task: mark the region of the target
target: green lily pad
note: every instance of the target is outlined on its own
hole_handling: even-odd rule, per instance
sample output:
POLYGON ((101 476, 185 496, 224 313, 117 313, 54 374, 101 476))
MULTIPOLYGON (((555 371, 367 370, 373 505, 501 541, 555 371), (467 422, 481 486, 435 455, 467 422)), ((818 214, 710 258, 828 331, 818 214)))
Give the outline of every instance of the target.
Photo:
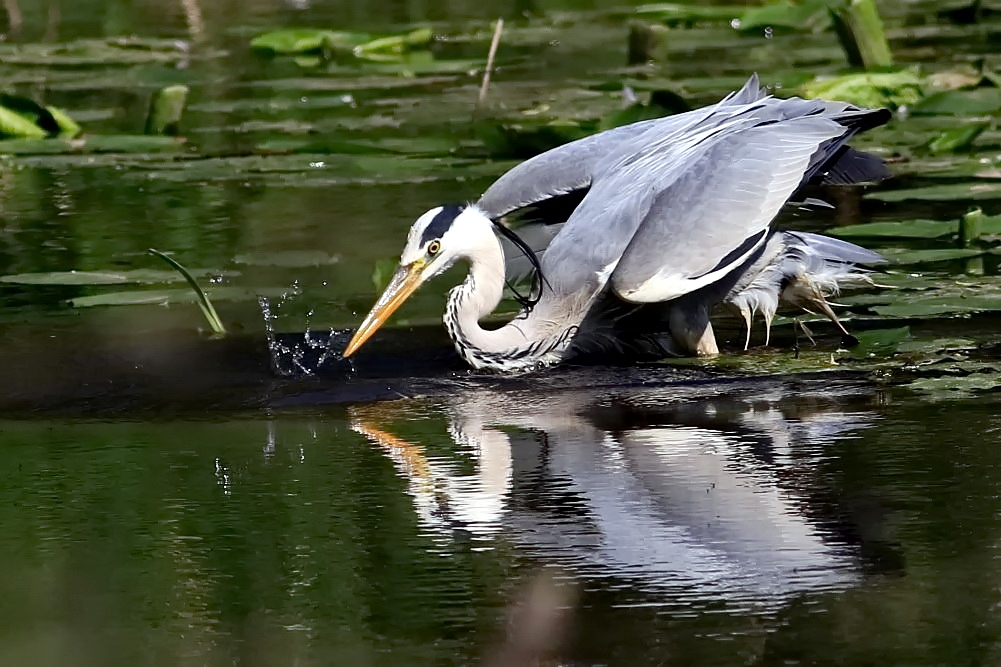
POLYGON ((983 87, 970 90, 952 90, 940 92, 930 95, 916 104, 911 109, 911 113, 918 115, 957 115, 978 116, 996 113, 1001 110, 1001 88, 983 87))
POLYGON ((1001 300, 998 295, 990 296, 982 296, 972 295, 961 298, 953 296, 936 297, 923 294, 920 299, 910 302, 896 302, 885 305, 872 306, 873 311, 882 316, 898 318, 918 318, 965 315, 978 312, 1001 311, 1001 300))
POLYGON ((141 154, 178 151, 184 146, 183 142, 174 137, 164 136, 130 135, 89 135, 75 139, 51 138, 32 138, 0 140, 0 154, 17 155, 50 155, 96 153, 126 153, 141 154))
POLYGON ((986 121, 977 121, 979 122, 964 123, 948 129, 931 139, 928 143, 928 150, 934 155, 968 150, 976 140, 991 124, 986 121))
POLYGON ((898 202, 910 200, 949 201, 958 201, 1001 198, 1001 183, 977 181, 945 184, 896 190, 881 190, 870 193, 866 197, 886 202, 898 202))
POLYGON ((920 264, 955 260, 975 257, 985 254, 986 250, 974 248, 943 248, 921 249, 889 248, 880 250, 881 254, 893 264, 920 264))
POLYGON ((312 29, 283 29, 269 32, 256 36, 249 42, 252 49, 279 55, 318 53, 322 51, 325 46, 327 35, 332 31, 312 29))
POLYGON ((826 233, 830 235, 845 238, 867 238, 878 237, 932 239, 955 234, 958 229, 958 221, 920 220, 870 223, 831 228, 826 233))
POLYGON ((6 65, 58 67, 109 66, 125 66, 148 63, 170 63, 195 57, 204 58, 218 56, 219 52, 204 48, 193 54, 189 43, 183 40, 139 37, 124 37, 105 39, 81 39, 69 42, 43 43, 0 43, 0 61, 6 65))
POLYGON ((412 49, 427 47, 433 41, 433 32, 425 27, 399 34, 377 36, 366 33, 331 30, 305 29, 286 29, 267 32, 253 38, 250 43, 251 48, 257 51, 277 55, 292 55, 319 54, 327 52, 346 53, 359 58, 374 58, 398 56, 412 49))
POLYGON ((896 108, 915 104, 923 97, 923 82, 917 72, 911 69, 888 72, 870 72, 854 73, 831 77, 819 77, 801 86, 801 92, 804 97, 814 99, 824 99, 848 101, 863 107, 885 107, 896 108))
POLYGON ((16 137, 23 138, 42 138, 48 136, 48 133, 34 122, 17 113, 12 111, 5 107, 0 106, 0 138, 16 137))
MULTIPOLYGON (((0 276, 0 282, 14 284, 55 286, 111 285, 116 284, 163 284, 183 281, 183 277, 174 271, 162 271, 147 269, 111 272, 97 271, 75 271, 15 274, 0 276)), ((203 269, 190 272, 197 277, 232 277, 240 275, 231 271, 227 272, 203 269)))
POLYGON ((681 24, 690 25, 702 23, 728 23, 746 12, 746 7, 741 5, 691 4, 668 3, 643 4, 622 14, 629 16, 639 16, 644 18, 653 19, 669 25, 676 25, 681 24))
POLYGON ((879 329, 861 332, 855 335, 859 343, 848 352, 849 357, 860 359, 869 359, 877 357, 888 357, 895 353, 900 345, 910 337, 910 327, 901 327, 890 329, 879 329))
POLYGON ((827 8, 828 0, 805 0, 801 2, 793 2, 789 0, 779 0, 746 9, 735 22, 735 27, 743 31, 754 31, 770 28, 775 29, 820 31, 830 25, 830 18, 827 8))
POLYGON ((996 369, 961 375, 949 375, 916 379, 906 386, 921 393, 931 400, 952 400, 969 398, 985 391, 993 391, 998 389, 1001 384, 1001 370, 996 369))
MULTIPOLYGON (((166 306, 175 304, 194 305, 199 303, 198 295, 190 289, 149 290, 136 290, 112 292, 73 298, 67 302, 72 306, 78 308, 105 306, 154 305, 166 306)), ((255 301, 260 295, 276 297, 285 292, 281 289, 256 290, 234 287, 218 287, 207 290, 207 295, 213 302, 226 301, 255 301)))

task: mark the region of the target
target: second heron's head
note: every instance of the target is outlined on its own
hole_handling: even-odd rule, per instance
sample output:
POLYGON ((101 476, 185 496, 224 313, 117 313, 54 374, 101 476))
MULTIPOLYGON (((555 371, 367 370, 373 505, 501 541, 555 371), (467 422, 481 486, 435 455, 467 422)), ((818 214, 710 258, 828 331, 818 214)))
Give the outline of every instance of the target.
POLYGON ((422 284, 446 271, 459 259, 475 257, 477 249, 484 243, 497 243, 493 230, 493 224, 484 212, 472 205, 445 205, 429 210, 417 219, 411 227, 400 261, 400 266, 384 291, 364 320, 347 346, 342 356, 346 358, 358 350, 422 284))

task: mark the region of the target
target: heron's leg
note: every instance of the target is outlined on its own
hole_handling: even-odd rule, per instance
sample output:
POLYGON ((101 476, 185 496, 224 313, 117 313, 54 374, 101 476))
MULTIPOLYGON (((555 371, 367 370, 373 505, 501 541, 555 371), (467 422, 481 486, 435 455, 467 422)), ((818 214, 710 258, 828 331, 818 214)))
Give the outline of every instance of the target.
POLYGON ((668 320, 671 334, 678 345, 685 353, 698 356, 713 356, 718 355, 719 351, 709 317, 709 306, 704 299, 687 299, 683 298, 672 304, 669 311, 668 320))

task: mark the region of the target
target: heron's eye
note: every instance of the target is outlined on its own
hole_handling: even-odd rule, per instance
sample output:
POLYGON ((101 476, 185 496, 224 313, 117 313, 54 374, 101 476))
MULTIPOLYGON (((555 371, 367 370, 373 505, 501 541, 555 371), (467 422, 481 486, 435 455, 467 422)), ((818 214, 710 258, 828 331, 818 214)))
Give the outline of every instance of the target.
POLYGON ((437 239, 428 244, 427 253, 432 256, 437 254, 440 250, 441 244, 437 239))

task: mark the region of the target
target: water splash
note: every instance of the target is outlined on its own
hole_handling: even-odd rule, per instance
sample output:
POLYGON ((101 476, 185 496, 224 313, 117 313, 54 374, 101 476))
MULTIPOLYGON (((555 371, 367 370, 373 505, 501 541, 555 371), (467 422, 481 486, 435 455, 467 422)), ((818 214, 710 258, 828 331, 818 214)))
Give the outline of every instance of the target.
POLYGON ((302 293, 302 289, 297 279, 279 298, 274 306, 266 296, 259 296, 258 301, 264 321, 272 369, 276 374, 284 377, 313 375, 332 357, 337 356, 330 345, 334 333, 331 328, 317 333, 311 329, 309 321, 315 312, 311 309, 306 312, 306 325, 301 338, 290 336, 278 336, 275 324, 283 307, 295 301, 302 293))

